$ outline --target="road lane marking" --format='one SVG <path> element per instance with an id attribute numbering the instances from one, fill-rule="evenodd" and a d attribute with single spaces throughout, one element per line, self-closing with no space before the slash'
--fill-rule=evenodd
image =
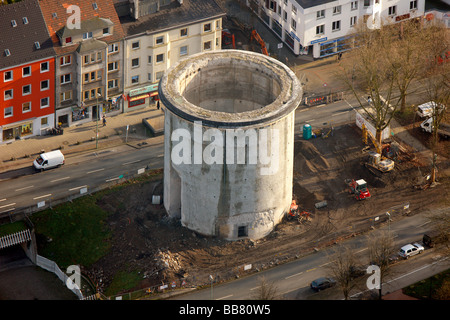
<path id="1" fill-rule="evenodd" d="M 29 186 L 21 188 L 14 190 L 17 191 L 21 191 L 27 189 L 35 187 L 33 186 Z"/>
<path id="2" fill-rule="evenodd" d="M 124 163 L 121 165 L 126 165 L 136 163 L 142 161 L 140 160 L 134 160 L 136 161 L 132 161 Z"/>
<path id="3" fill-rule="evenodd" d="M 72 191 L 86 187 L 87 187 L 87 185 L 82 185 L 84 186 L 75 187 L 68 190 L 71 191 Z"/>
<path id="4" fill-rule="evenodd" d="M 100 168 L 102 169 L 91 170 L 93 171 L 88 171 L 87 174 L 93 173 L 105 170 L 104 168 Z"/>
<path id="5" fill-rule="evenodd" d="M 294 274 L 284 278 L 285 280 L 299 275 L 303 274 L 303 272 L 299 272 L 299 273 Z"/>
<path id="6" fill-rule="evenodd" d="M 318 268 L 314 268 L 306 270 L 306 272 L 309 272 L 317 269 Z"/>
<path id="7" fill-rule="evenodd" d="M 232 293 L 231 295 L 224 296 L 224 297 L 218 298 L 215 300 L 220 300 L 228 298 L 233 296 Z"/>
<path id="8" fill-rule="evenodd" d="M 0 199 L 0 202 L 7 200 L 6 199 L 5 197 L 4 199 Z"/>
<path id="9" fill-rule="evenodd" d="M 15 205 L 17 203 L 11 203 L 6 205 L 0 206 L 0 209 L 3 208 Z"/>
<path id="10" fill-rule="evenodd" d="M 47 194 L 42 196 L 36 197 L 34 197 L 33 200 L 34 200 L 46 197 L 53 195 L 51 194 Z"/>
<path id="11" fill-rule="evenodd" d="M 330 116 L 336 116 L 345 114 L 351 111 L 344 111 L 342 112 L 334 113 Z"/>
<path id="12" fill-rule="evenodd" d="M 107 182 L 108 182 L 120 179 L 120 177 L 116 177 L 114 178 L 113 178 L 105 180 Z"/>
<path id="13" fill-rule="evenodd" d="M 50 181 L 51 182 L 55 182 L 64 180 L 69 179 L 71 178 L 69 177 L 65 177 L 57 179 Z"/>

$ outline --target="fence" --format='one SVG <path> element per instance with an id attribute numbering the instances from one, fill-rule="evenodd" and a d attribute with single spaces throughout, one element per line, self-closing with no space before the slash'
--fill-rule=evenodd
<path id="1" fill-rule="evenodd" d="M 68 287 L 73 293 L 77 295 L 79 299 L 83 299 L 83 295 L 80 289 L 76 283 L 73 283 L 71 279 L 63 272 L 62 272 L 58 266 L 55 262 L 44 257 L 39 255 L 36 255 L 36 265 L 48 271 L 53 273 L 67 286 L 67 282 L 72 282 L 72 289 Z"/>
<path id="2" fill-rule="evenodd" d="M 26 229 L 15 233 L 4 236 L 0 238 L 0 249 L 1 249 L 18 244 L 32 240 L 31 239 L 31 237 L 30 230 Z"/>
<path id="3" fill-rule="evenodd" d="M 335 93 L 331 93 L 324 95 L 308 97 L 305 97 L 305 105 L 309 106 L 313 106 L 321 104 L 328 104 L 337 101 L 339 101 L 344 99 L 344 93 L 342 92 L 337 92 Z"/>

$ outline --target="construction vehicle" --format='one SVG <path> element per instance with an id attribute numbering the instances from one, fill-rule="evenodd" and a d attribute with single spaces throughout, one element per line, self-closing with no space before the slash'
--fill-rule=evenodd
<path id="1" fill-rule="evenodd" d="M 375 139 L 370 131 L 369 132 L 363 123 L 362 128 L 363 141 L 367 146 L 368 142 L 367 138 L 369 137 L 375 147 L 376 152 L 370 151 L 367 161 L 364 164 L 373 174 L 378 175 L 379 172 L 383 173 L 388 172 L 393 170 L 395 164 L 393 160 L 385 157 L 384 155 L 390 154 L 391 148 L 389 144 L 381 145 Z M 372 169 L 378 170 L 378 172 L 374 171 Z"/>
<path id="2" fill-rule="evenodd" d="M 359 200 L 367 199 L 371 197 L 371 195 L 368 188 L 367 187 L 367 182 L 363 179 L 356 180 L 352 179 L 346 179 L 345 182 L 348 187 L 348 189 L 349 193 L 354 194 L 356 199 Z"/>
<path id="3" fill-rule="evenodd" d="M 311 220 L 311 215 L 310 213 L 306 211 L 301 211 L 300 213 L 298 206 L 296 202 L 296 200 L 292 200 L 291 207 L 290 205 L 289 218 L 292 219 L 298 219 L 296 220 L 300 223 L 305 222 L 310 222 Z"/>
<path id="4" fill-rule="evenodd" d="M 264 41 L 262 39 L 256 30 L 254 29 L 253 31 L 252 29 L 250 41 L 252 41 L 254 39 L 260 44 L 261 48 L 261 52 L 265 55 L 269 55 Z"/>
<path id="5" fill-rule="evenodd" d="M 235 49 L 236 49 L 235 40 L 235 36 L 227 29 L 223 29 L 222 32 L 222 47 L 227 46 L 231 44 L 232 48 Z"/>

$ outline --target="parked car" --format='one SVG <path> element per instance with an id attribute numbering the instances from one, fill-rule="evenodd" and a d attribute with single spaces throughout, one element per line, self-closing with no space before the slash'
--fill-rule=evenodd
<path id="1" fill-rule="evenodd" d="M 56 150 L 54 151 L 49 152 L 45 153 L 42 153 L 34 160 L 33 165 L 36 171 L 41 171 L 52 168 L 57 167 L 64 165 L 65 161 L 65 160 L 64 156 L 60 150 Z"/>
<path id="2" fill-rule="evenodd" d="M 334 279 L 326 277 L 322 277 L 312 281 L 310 285 L 313 290 L 318 291 L 334 286 L 336 283 L 336 281 Z"/>
<path id="3" fill-rule="evenodd" d="M 417 243 L 413 243 L 415 244 L 410 244 L 403 246 L 400 250 L 399 255 L 404 258 L 407 259 L 411 256 L 413 256 L 417 254 L 419 254 L 424 251 L 424 247 L 421 245 Z"/>

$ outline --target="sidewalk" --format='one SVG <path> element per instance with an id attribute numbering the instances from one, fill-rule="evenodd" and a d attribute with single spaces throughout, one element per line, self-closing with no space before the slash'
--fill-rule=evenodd
<path id="1" fill-rule="evenodd" d="M 78 153 L 96 149 L 96 138 L 97 125 L 96 120 L 86 123 L 65 128 L 63 135 L 36 136 L 26 139 L 13 141 L 12 143 L 0 145 L 0 172 L 18 169 L 32 165 L 32 161 L 39 153 L 60 149 L 66 157 L 71 156 Z M 136 147 L 151 144 L 154 139 L 161 140 L 159 137 L 152 137 L 151 131 L 142 124 L 143 119 L 152 117 L 164 117 L 163 112 L 154 106 L 150 106 L 134 111 L 120 114 L 110 117 L 106 116 L 107 125 L 103 127 L 102 120 L 98 120 L 98 149 L 102 149 L 127 143 Z M 127 134 L 127 126 L 129 126 L 128 135 Z M 141 144 L 145 141 L 148 144 Z"/>

